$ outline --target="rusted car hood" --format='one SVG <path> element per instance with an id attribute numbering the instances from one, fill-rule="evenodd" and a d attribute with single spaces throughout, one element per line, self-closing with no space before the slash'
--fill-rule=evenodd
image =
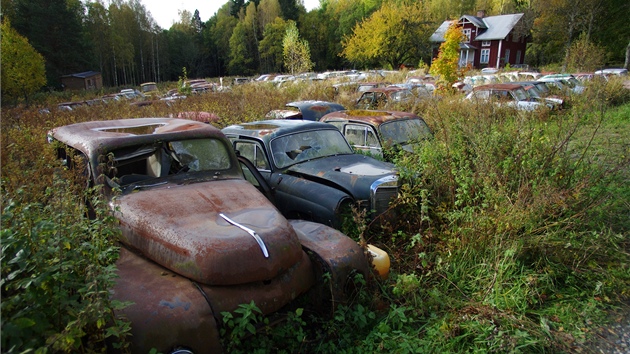
<path id="1" fill-rule="evenodd" d="M 171 183 L 150 189 L 150 192 L 140 191 L 118 197 L 112 202 L 123 231 L 122 242 L 131 248 L 136 249 L 157 263 L 197 282 L 212 285 L 230 285 L 269 280 L 293 266 L 302 256 L 301 245 L 293 229 L 272 204 L 247 181 L 239 179 L 229 179 L 183 185 L 178 185 Z M 229 223 L 221 213 L 233 221 L 254 231 L 259 236 L 267 250 L 268 258 L 264 255 L 262 246 L 245 230 Z"/>
<path id="2" fill-rule="evenodd" d="M 358 154 L 349 154 L 316 159 L 300 163 L 289 167 L 285 173 L 298 175 L 312 179 L 319 179 L 334 183 L 348 192 L 358 199 L 368 199 L 370 187 L 374 181 L 384 177 L 394 175 L 394 171 L 395 165 Z"/>

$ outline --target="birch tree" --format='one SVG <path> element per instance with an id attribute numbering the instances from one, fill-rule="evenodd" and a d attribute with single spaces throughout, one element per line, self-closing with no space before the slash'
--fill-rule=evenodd
<path id="1" fill-rule="evenodd" d="M 283 41 L 283 50 L 284 64 L 285 68 L 289 73 L 294 74 L 311 71 L 313 64 L 311 61 L 309 45 L 306 41 L 299 38 L 299 32 L 294 21 L 289 21 Z"/>

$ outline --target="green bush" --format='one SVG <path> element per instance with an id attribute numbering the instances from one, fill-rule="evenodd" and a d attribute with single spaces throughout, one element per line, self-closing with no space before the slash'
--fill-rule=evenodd
<path id="1" fill-rule="evenodd" d="M 2 352 L 16 353 L 32 350 L 39 352 L 102 352 L 107 342 L 122 349 L 129 330 L 128 324 L 114 316 L 113 311 L 125 305 L 111 300 L 109 291 L 116 277 L 114 263 L 118 256 L 118 248 L 114 245 L 119 231 L 109 216 L 100 208 L 97 199 L 94 203 L 101 217 L 95 220 L 84 218 L 83 204 L 61 179 L 56 182 L 45 191 L 46 204 L 25 201 L 20 191 L 10 197 L 3 192 L 4 206 L 2 217 L 2 254 L 1 258 L 2 272 Z"/>

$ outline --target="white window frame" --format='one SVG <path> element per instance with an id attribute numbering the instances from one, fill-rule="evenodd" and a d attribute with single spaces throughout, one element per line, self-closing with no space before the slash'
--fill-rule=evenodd
<path id="1" fill-rule="evenodd" d="M 472 29 L 469 28 L 461 30 L 466 37 L 465 43 L 469 43 L 471 40 L 472 33 Z"/>
<path id="2" fill-rule="evenodd" d="M 491 41 L 482 41 L 482 47 L 487 47 L 491 46 Z"/>
<path id="3" fill-rule="evenodd" d="M 480 54 L 480 64 L 487 64 L 489 63 L 490 55 L 490 49 L 481 49 Z M 485 61 L 484 59 L 485 56 Z"/>

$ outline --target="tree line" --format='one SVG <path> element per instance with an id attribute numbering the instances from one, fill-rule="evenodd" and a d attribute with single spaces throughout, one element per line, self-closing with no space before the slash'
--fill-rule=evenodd
<path id="1" fill-rule="evenodd" d="M 565 69 L 590 70 L 606 65 L 624 65 L 630 45 L 630 26 L 625 22 L 630 16 L 630 3 L 624 0 L 320 0 L 320 7 L 307 12 L 300 0 L 229 0 L 214 14 L 180 11 L 178 20 L 168 29 L 160 28 L 140 0 L 87 0 L 2 0 L 2 18 L 44 58 L 47 87 L 59 88 L 61 75 L 92 70 L 101 72 L 104 86 L 136 85 L 148 81 L 177 81 L 185 67 L 189 77 L 247 76 L 263 73 L 290 72 L 293 68 L 286 67 L 283 43 L 288 29 L 293 41 L 300 39 L 306 46 L 312 70 L 395 68 L 402 66 L 430 64 L 432 43 L 428 42 L 431 34 L 445 19 L 456 19 L 465 14 L 475 15 L 482 8 L 487 15 L 524 13 L 522 28 L 530 39 L 525 61 L 532 66 L 559 64 Z"/>

